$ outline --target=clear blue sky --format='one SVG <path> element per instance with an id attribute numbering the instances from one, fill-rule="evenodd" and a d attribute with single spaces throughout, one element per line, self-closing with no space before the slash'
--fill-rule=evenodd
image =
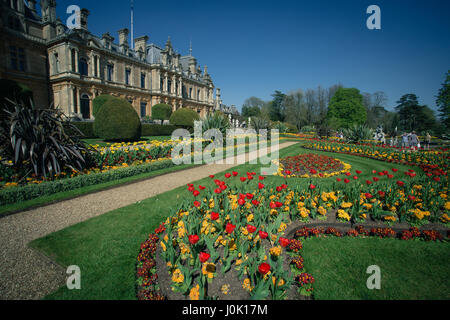
<path id="1" fill-rule="evenodd" d="M 268 101 L 275 89 L 287 93 L 299 88 L 306 89 L 320 85 L 327 87 L 339 82 L 348 87 L 355 87 L 364 92 L 384 91 L 389 98 L 388 107 L 393 107 L 402 94 L 415 93 L 421 102 L 435 108 L 435 97 L 450 66 L 450 1 L 446 0 L 323 0 L 223 1 L 209 0 L 169 1 L 135 0 L 135 36 L 148 35 L 151 42 L 163 46 L 170 34 L 175 50 L 182 54 L 187 54 L 191 37 L 193 45 L 193 53 L 202 67 L 206 64 L 216 86 L 222 89 L 222 98 L 227 105 L 233 104 L 240 107 L 246 98 L 254 95 Z M 117 38 L 117 30 L 126 27 L 130 28 L 130 0 L 103 1 L 70 0 L 58 2 L 58 16 L 65 22 L 68 16 L 65 11 L 68 5 L 74 4 L 90 9 L 89 28 L 92 33 L 100 35 L 107 31 Z M 367 6 L 377 4 L 381 9 L 382 30 L 370 30 L 366 29 Z"/>

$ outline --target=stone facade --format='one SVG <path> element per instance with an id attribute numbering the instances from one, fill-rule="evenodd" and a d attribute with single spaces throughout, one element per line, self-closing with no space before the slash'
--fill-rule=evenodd
<path id="1" fill-rule="evenodd" d="M 0 24 L 5 31 L 1 33 L 1 42 L 0 47 L 2 59 L 0 63 L 0 77 L 15 80 L 28 86 L 34 93 L 34 100 L 37 105 L 47 105 L 51 102 L 70 116 L 85 119 L 92 119 L 92 100 L 100 94 L 109 94 L 124 98 L 129 101 L 141 117 L 150 116 L 152 106 L 159 103 L 166 103 L 172 106 L 174 110 L 184 107 L 192 108 L 202 116 L 217 109 L 218 103 L 214 95 L 215 88 L 206 66 L 202 70 L 192 54 L 182 56 L 174 50 L 170 38 L 163 48 L 148 42 L 148 36 L 139 37 L 134 40 L 134 49 L 130 49 L 128 29 L 118 30 L 118 43 L 114 43 L 114 37 L 108 32 L 99 37 L 90 33 L 88 29 L 89 10 L 81 9 L 79 28 L 69 30 L 56 16 L 56 0 L 41 0 L 41 17 L 37 14 L 34 0 L 28 0 L 28 5 L 22 0 L 1 0 L 1 11 Z M 21 64 L 24 56 L 25 67 Z"/>

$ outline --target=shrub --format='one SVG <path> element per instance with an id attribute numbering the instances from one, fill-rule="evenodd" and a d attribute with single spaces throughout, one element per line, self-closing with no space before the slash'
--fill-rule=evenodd
<path id="1" fill-rule="evenodd" d="M 97 138 L 97 137 L 94 132 L 94 122 L 90 121 L 75 121 L 71 122 L 71 126 L 72 125 L 78 129 L 82 134 L 82 138 L 90 139 L 93 138 Z M 79 132 L 71 132 L 71 130 L 69 134 L 75 135 Z"/>
<path id="2" fill-rule="evenodd" d="M 365 140 L 369 140 L 373 139 L 374 133 L 372 129 L 365 125 L 353 125 L 355 126 L 343 130 L 343 133 L 346 141 L 350 143 L 357 143 Z"/>
<path id="3" fill-rule="evenodd" d="M 170 105 L 164 104 L 157 104 L 152 107 L 152 119 L 155 120 L 169 120 L 171 116 L 172 112 L 172 108 Z"/>
<path id="4" fill-rule="evenodd" d="M 93 116 L 95 117 L 105 103 L 108 101 L 115 99 L 115 97 L 108 95 L 104 94 L 106 95 L 101 95 L 95 98 L 92 103 L 93 103 Z"/>
<path id="5" fill-rule="evenodd" d="M 105 103 L 97 114 L 94 123 L 94 133 L 99 137 L 106 141 L 131 141 L 140 139 L 141 129 L 141 123 L 138 115 L 131 105 L 125 99 L 115 98 L 105 102 Z"/>
<path id="6" fill-rule="evenodd" d="M 178 128 L 176 126 L 170 125 L 147 124 L 142 124 L 141 135 L 142 136 L 171 136 L 173 131 L 174 131 Z"/>
<path id="7" fill-rule="evenodd" d="M 65 129 L 68 128 L 73 131 L 78 130 L 66 121 L 62 112 L 57 109 L 37 109 L 33 106 L 27 107 L 21 104 L 15 104 L 14 111 L 5 111 L 8 117 L 0 128 L 0 153 L 1 157 L 13 162 L 15 171 L 22 172 L 26 175 L 33 173 L 37 176 L 53 177 L 53 176 L 69 169 L 81 171 L 89 166 L 88 160 L 91 150 L 87 149 L 84 144 L 75 137 L 68 135 Z"/>
<path id="8" fill-rule="evenodd" d="M 121 179 L 175 166 L 175 164 L 170 160 L 164 160 L 151 163 L 121 168 L 104 172 L 81 175 L 71 178 L 64 179 L 46 182 L 39 184 L 29 184 L 24 186 L 7 188 L 0 191 L 0 203 L 5 205 L 33 199 L 40 197 L 54 194 L 60 192 L 68 191 L 84 187 Z"/>
<path id="9" fill-rule="evenodd" d="M 231 128 L 231 126 L 228 118 L 222 113 L 216 113 L 218 112 L 215 113 L 211 115 L 207 115 L 203 120 L 202 127 L 203 132 L 206 132 L 207 130 L 214 129 L 218 129 L 222 134 L 224 137 L 226 134 L 226 130 Z"/>
<path id="10" fill-rule="evenodd" d="M 4 107 L 6 105 L 14 109 L 14 105 L 9 102 L 8 100 L 26 105 L 27 106 L 31 106 L 30 101 L 33 97 L 33 93 L 29 88 L 24 85 L 11 80 L 4 79 L 0 79 L 0 103 L 1 107 L 0 109 L 1 111 Z"/>
<path id="11" fill-rule="evenodd" d="M 299 133 L 299 132 L 298 128 L 294 125 L 289 123 L 285 123 L 285 124 L 287 128 L 287 132 L 290 133 L 295 133 L 295 134 Z"/>
<path id="12" fill-rule="evenodd" d="M 194 121 L 199 120 L 199 116 L 197 112 L 192 109 L 186 108 L 181 108 L 172 113 L 171 117 L 170 118 L 170 123 L 173 125 L 179 126 L 185 128 L 193 128 L 194 124 Z"/>
<path id="13" fill-rule="evenodd" d="M 260 117 L 252 117 L 251 120 L 251 127 L 257 132 L 264 129 L 269 131 L 271 126 L 270 120 Z"/>
<path id="14" fill-rule="evenodd" d="M 278 121 L 279 122 L 274 122 L 272 125 L 272 129 L 277 129 L 281 135 L 281 133 L 286 133 L 288 130 L 287 126 L 283 123 Z"/>

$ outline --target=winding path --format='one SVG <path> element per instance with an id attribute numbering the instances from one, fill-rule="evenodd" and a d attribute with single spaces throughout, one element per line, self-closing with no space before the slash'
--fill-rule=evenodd
<path id="1" fill-rule="evenodd" d="M 120 187 L 90 194 L 12 215 L 0 218 L 0 241 L 1 245 L 0 260 L 0 300 L 31 299 L 40 299 L 64 285 L 66 277 L 65 269 L 51 261 L 51 259 L 28 247 L 29 242 L 70 226 L 87 220 L 91 218 L 177 188 L 193 181 L 198 180 L 234 167 L 236 164 L 219 165 L 215 164 L 201 166 L 186 170 L 163 175 Z M 246 153 L 247 162 L 258 157 L 257 152 Z M 299 142 L 286 142 L 279 145 L 280 149 L 288 147 Z"/>

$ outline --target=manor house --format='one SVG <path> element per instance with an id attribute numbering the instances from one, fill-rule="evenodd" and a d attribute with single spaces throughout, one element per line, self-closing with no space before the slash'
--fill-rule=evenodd
<path id="1" fill-rule="evenodd" d="M 129 47 L 129 30 L 125 28 L 118 31 L 118 42 L 108 31 L 100 37 L 89 32 L 88 25 L 89 10 L 81 9 L 78 26 L 74 29 L 69 29 L 56 15 L 56 0 L 40 0 L 40 14 L 38 14 L 35 0 L 0 0 L 0 78 L 10 79 L 22 84 L 32 90 L 35 104 L 39 106 L 47 106 L 52 103 L 70 116 L 82 119 L 92 119 L 92 100 L 102 94 L 109 94 L 124 98 L 129 101 L 141 117 L 150 116 L 153 104 L 164 103 L 171 105 L 174 110 L 184 107 L 192 108 L 202 116 L 217 109 L 221 109 L 220 89 L 215 97 L 215 87 L 206 66 L 202 69 L 190 50 L 188 55 L 183 56 L 175 51 L 169 38 L 163 47 L 150 43 L 148 35 L 134 39 L 134 48 Z"/>

